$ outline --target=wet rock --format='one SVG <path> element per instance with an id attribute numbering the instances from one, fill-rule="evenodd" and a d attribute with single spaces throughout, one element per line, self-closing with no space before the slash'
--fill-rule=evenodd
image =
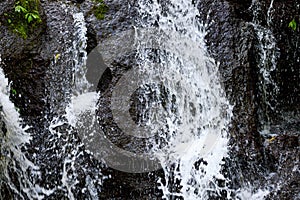
<path id="1" fill-rule="evenodd" d="M 72 0 L 72 2 L 78 3 L 82 3 L 86 0 Z"/>
<path id="2" fill-rule="evenodd" d="M 272 155 L 274 157 L 276 166 L 277 169 L 275 173 L 271 174 L 268 181 L 270 185 L 275 185 L 281 189 L 272 191 L 268 196 L 267 199 L 298 199 L 300 191 L 300 186 L 298 181 L 296 181 L 300 179 L 300 172 L 299 167 L 300 159 L 299 161 L 300 155 L 300 138 L 299 134 L 295 133 L 281 134 L 268 139 L 265 141 L 266 147 Z"/>
<path id="3" fill-rule="evenodd" d="M 46 189 L 55 190 L 49 196 L 49 199 L 60 199 L 67 198 L 67 185 L 61 187 L 56 189 L 59 185 L 63 185 L 62 174 L 65 173 L 75 174 L 74 177 L 79 180 L 72 188 L 72 192 L 80 199 L 84 199 L 88 198 L 88 191 L 83 189 L 89 185 L 87 181 L 88 177 L 93 180 L 100 179 L 102 174 L 97 170 L 102 168 L 98 162 L 85 152 L 84 148 L 75 147 L 80 145 L 79 137 L 75 131 L 69 132 L 72 127 L 60 127 L 59 131 L 63 136 L 56 135 L 48 129 L 51 119 L 55 116 L 64 113 L 67 100 L 66 96 L 70 93 L 70 87 L 72 83 L 72 66 L 73 68 L 72 52 L 74 37 L 74 27 L 73 10 L 76 11 L 76 7 L 55 1 L 41 1 L 42 19 L 43 23 L 35 29 L 37 32 L 25 39 L 14 33 L 7 27 L 5 23 L 1 23 L 0 44 L 0 52 L 2 60 L 1 66 L 4 70 L 11 84 L 12 91 L 10 97 L 16 106 L 20 108 L 20 112 L 23 123 L 31 127 L 27 130 L 33 136 L 29 144 L 24 147 L 23 152 L 30 161 L 39 166 L 40 176 L 36 177 L 31 170 L 28 170 L 32 179 L 28 181 L 35 185 L 36 184 Z M 1 192 L 8 192 L 4 199 L 21 199 L 22 197 L 28 197 L 31 193 L 26 194 L 22 192 L 24 188 L 20 188 L 19 176 L 25 176 L 20 168 L 15 170 L 13 166 L 8 176 L 14 184 L 18 186 L 16 192 L 11 192 L 12 189 L 5 182 L 1 182 Z M 75 148 L 79 148 L 76 157 L 75 171 L 68 165 L 64 167 L 64 162 L 69 159 L 70 153 Z M 14 7 L 11 1 L 6 1 L 0 7 L 0 16 Z M 96 190 L 100 191 L 99 184 L 95 183 L 93 186 Z M 52 90 L 55 88 L 59 90 Z"/>
<path id="4" fill-rule="evenodd" d="M 272 14 L 272 24 L 270 28 L 275 35 L 280 53 L 277 66 L 279 67 L 276 71 L 276 81 L 279 87 L 279 94 L 277 99 L 278 103 L 278 110 L 293 111 L 299 110 L 300 94 L 300 50 L 299 46 L 300 38 L 299 30 L 300 18 L 300 5 L 299 1 L 295 0 L 289 0 L 291 1 L 281 2 L 274 1 L 274 7 L 275 9 Z M 295 19 L 298 28 L 295 31 L 288 26 L 293 19 Z"/>
<path id="5" fill-rule="evenodd" d="M 259 93 L 259 76 L 258 61 L 260 63 L 258 39 L 253 26 L 250 22 L 254 19 L 253 11 L 254 7 L 251 1 L 241 2 L 231 0 L 225 1 L 213 1 L 207 0 L 201 2 L 198 7 L 203 17 L 201 20 L 208 24 L 206 38 L 210 53 L 216 60 L 220 62 L 220 70 L 226 92 L 231 102 L 234 106 L 232 123 L 230 132 L 231 136 L 231 148 L 230 157 L 226 162 L 224 172 L 232 182 L 231 187 L 236 188 L 242 186 L 250 182 L 257 187 L 268 187 L 270 183 L 267 177 L 270 174 L 274 173 L 278 175 L 276 180 L 283 183 L 285 179 L 291 180 L 291 183 L 284 184 L 283 188 L 281 192 L 272 192 L 272 198 L 280 199 L 285 198 L 284 194 L 289 193 L 292 200 L 299 191 L 299 186 L 291 184 L 299 178 L 296 173 L 290 174 L 288 173 L 291 169 L 298 161 L 292 161 L 290 165 L 278 164 L 280 155 L 273 152 L 280 152 L 281 156 L 293 155 L 299 157 L 295 152 L 299 147 L 299 143 L 283 140 L 281 140 L 283 147 L 291 143 L 295 146 L 290 149 L 284 148 L 276 145 L 265 147 L 264 144 L 265 138 L 259 133 L 261 121 L 258 121 L 261 111 L 259 106 L 262 102 L 262 98 Z M 273 6 L 275 11 L 271 12 L 272 26 L 267 28 L 272 29 L 278 42 L 278 46 L 280 50 L 280 56 L 278 61 L 277 78 L 276 82 L 279 86 L 281 91 L 276 100 L 280 106 L 277 107 L 277 111 L 269 113 L 274 124 L 281 122 L 286 114 L 278 109 L 289 110 L 293 110 L 294 116 L 292 119 L 299 122 L 299 118 L 296 117 L 299 110 L 296 101 L 299 97 L 299 92 L 295 93 L 299 88 L 299 74 L 297 66 L 298 55 L 298 49 L 294 46 L 299 40 L 297 36 L 287 26 L 288 19 L 299 16 L 299 9 L 295 9 L 299 3 L 295 1 L 288 2 L 289 6 L 284 2 L 276 1 Z M 262 26 L 267 26 L 267 15 L 271 1 L 263 1 L 260 6 L 264 10 L 256 15 Z M 295 132 L 299 134 L 299 124 Z M 205 13 L 210 13 L 208 19 Z M 288 190 L 288 185 L 294 185 Z M 295 42 L 290 42 L 292 37 Z M 290 127 L 285 130 L 292 130 Z M 281 80 L 285 77 L 285 81 Z"/>
<path id="6" fill-rule="evenodd" d="M 88 55 L 98 44 L 97 37 L 97 33 L 91 24 L 88 24 L 87 27 L 87 47 L 86 49 Z"/>
<path id="7" fill-rule="evenodd" d="M 43 84 L 44 72 L 49 63 L 48 58 L 42 58 L 39 54 L 39 49 L 42 44 L 41 40 L 43 36 L 45 28 L 45 23 L 40 24 L 40 26 L 36 27 L 33 33 L 28 35 L 28 39 L 24 39 L 19 35 L 13 32 L 7 25 L 4 13 L 10 13 L 14 4 L 10 3 L 3 3 L 0 14 L 1 20 L 0 46 L 1 46 L 0 52 L 3 62 L 2 67 L 8 78 L 12 82 L 11 86 L 15 93 L 10 96 L 20 110 L 22 115 L 25 116 L 31 115 L 35 117 L 43 115 L 44 104 L 43 99 L 45 97 Z M 44 12 L 41 8 L 41 16 L 42 20 L 45 20 Z"/>
<path id="8" fill-rule="evenodd" d="M 97 34 L 97 41 L 102 41 L 108 37 L 122 31 L 127 31 L 130 29 L 132 29 L 135 22 L 137 16 L 137 12 L 138 2 L 134 0 L 127 1 L 126 3 L 118 0 L 111 0 L 106 2 L 106 6 L 107 5 L 109 9 L 107 13 L 105 14 L 105 18 L 102 20 L 98 20 L 92 15 L 87 15 L 86 22 L 87 20 L 88 26 L 94 27 L 93 28 Z"/>
<path id="9" fill-rule="evenodd" d="M 230 7 L 232 7 L 234 12 L 237 17 L 237 18 L 242 19 L 245 21 L 251 21 L 252 17 L 249 9 L 252 3 L 252 1 L 250 0 L 243 1 L 243 3 L 242 3 L 238 0 L 228 0 L 227 2 L 229 3 Z"/>

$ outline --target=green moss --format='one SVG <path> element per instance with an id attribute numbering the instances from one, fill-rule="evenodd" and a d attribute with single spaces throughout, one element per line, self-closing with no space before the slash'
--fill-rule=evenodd
<path id="1" fill-rule="evenodd" d="M 42 22 L 41 19 L 39 12 L 39 0 L 19 0 L 15 2 L 13 10 L 8 14 L 4 14 L 6 17 L 7 22 L 9 26 L 12 30 L 20 35 L 25 39 L 27 38 L 29 34 L 33 33 L 34 29 L 38 24 Z"/>
<path id="2" fill-rule="evenodd" d="M 97 3 L 95 7 L 93 8 L 93 12 L 96 18 L 100 20 L 103 20 L 105 18 L 105 14 L 107 13 L 109 9 L 107 5 L 105 4 L 103 0 L 95 0 L 93 1 Z"/>

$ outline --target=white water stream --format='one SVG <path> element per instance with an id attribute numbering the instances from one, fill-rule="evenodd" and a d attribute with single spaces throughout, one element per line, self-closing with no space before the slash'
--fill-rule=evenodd
<path id="1" fill-rule="evenodd" d="M 138 28 L 136 40 L 138 44 L 138 50 L 143 56 L 143 49 L 152 48 L 159 48 L 172 53 L 163 60 L 163 62 L 153 66 L 147 59 L 143 58 L 139 66 L 139 70 L 146 71 L 149 78 L 146 82 L 158 78 L 176 97 L 177 112 L 176 117 L 177 121 L 168 120 L 168 124 L 176 133 L 171 139 L 167 146 L 160 155 L 160 159 L 165 172 L 166 183 L 160 182 L 160 189 L 162 189 L 164 194 L 164 198 L 169 199 L 177 197 L 182 197 L 185 199 L 209 199 L 207 192 L 212 190 L 219 194 L 219 189 L 214 179 L 224 180 L 225 179 L 220 172 L 222 162 L 222 158 L 226 156 L 227 150 L 227 128 L 230 121 L 230 107 L 224 95 L 218 79 L 218 65 L 207 55 L 204 39 L 205 34 L 204 29 L 205 24 L 200 24 L 196 17 L 199 13 L 195 5 L 188 1 L 179 1 L 171 0 L 167 4 L 163 5 L 156 1 L 150 4 L 145 1 L 140 1 L 140 13 L 141 19 L 146 18 L 151 20 L 140 22 L 143 28 L 151 27 L 149 24 L 158 23 L 157 33 L 155 38 L 147 38 L 147 34 L 140 32 Z M 196 167 L 195 163 L 201 159 L 207 160 L 207 165 L 200 163 L 200 166 Z M 174 183 L 183 187 L 180 190 L 174 191 Z M 168 181 L 174 179 L 173 183 Z"/>

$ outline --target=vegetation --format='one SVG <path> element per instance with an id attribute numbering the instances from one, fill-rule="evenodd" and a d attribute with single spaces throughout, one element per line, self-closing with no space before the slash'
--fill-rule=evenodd
<path id="1" fill-rule="evenodd" d="M 17 95 L 17 93 L 16 89 L 12 88 L 11 87 L 11 92 L 13 95 Z"/>
<path id="2" fill-rule="evenodd" d="M 297 28 L 297 24 L 294 18 L 289 24 L 288 27 L 293 29 L 295 32 Z"/>
<path id="3" fill-rule="evenodd" d="M 14 8 L 13 11 L 9 14 L 6 13 L 5 15 L 7 18 L 7 22 L 9 25 L 13 30 L 15 32 L 19 34 L 25 39 L 27 38 L 29 34 L 33 32 L 34 28 L 40 23 L 42 22 L 41 19 L 39 12 L 39 0 L 19 0 L 14 4 Z"/>
<path id="4" fill-rule="evenodd" d="M 105 4 L 103 0 L 94 0 L 95 3 L 96 1 L 96 5 L 93 9 L 93 12 L 97 19 L 102 20 L 105 18 L 105 15 L 108 11 L 109 10 L 107 5 Z"/>

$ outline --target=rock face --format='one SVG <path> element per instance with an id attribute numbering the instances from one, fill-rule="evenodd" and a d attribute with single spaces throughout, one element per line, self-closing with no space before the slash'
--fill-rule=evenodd
<path id="1" fill-rule="evenodd" d="M 230 178 L 233 188 L 252 183 L 258 187 L 262 185 L 269 186 L 277 182 L 284 183 L 279 191 L 274 190 L 267 199 L 294 199 L 299 198 L 299 186 L 293 182 L 299 178 L 299 169 L 297 169 L 299 153 L 299 102 L 299 78 L 299 48 L 296 47 L 299 42 L 299 28 L 295 31 L 288 27 L 289 22 L 294 18 L 299 21 L 299 9 L 300 3 L 296 1 L 282 2 L 274 1 L 272 6 L 270 1 L 264 1 L 259 4 L 251 3 L 252 1 L 241 2 L 237 1 L 212 1 L 206 0 L 199 4 L 202 20 L 209 24 L 206 38 L 211 54 L 220 64 L 220 70 L 226 91 L 231 103 L 235 105 L 231 131 L 231 157 L 227 164 L 230 169 L 226 172 Z M 268 103 L 274 102 L 275 111 L 262 110 L 261 105 L 265 103 L 262 97 L 259 84 L 261 80 L 259 62 L 262 62 L 259 52 L 261 47 L 257 30 L 257 23 L 264 29 L 269 29 L 275 39 L 279 56 L 277 61 L 276 70 L 271 72 L 275 83 L 279 88 L 279 95 L 269 95 Z M 280 135 L 272 142 L 268 142 L 271 136 L 263 136 L 259 133 L 261 129 L 259 120 L 270 120 L 271 132 Z M 284 117 L 292 119 L 292 125 L 285 125 L 286 129 L 279 131 L 275 128 L 279 120 L 281 128 L 284 124 Z M 268 112 L 269 119 L 259 117 L 262 112 Z M 289 116 L 285 115 L 285 111 L 291 111 L 294 113 Z M 296 158 L 293 162 L 289 161 L 291 154 Z M 277 178 L 265 178 L 271 174 Z M 290 145 L 279 145 L 280 141 Z M 269 61 L 266 68 L 273 64 Z M 288 173 L 294 168 L 293 174 Z M 207 18 L 208 10 L 210 13 Z"/>
<path id="2" fill-rule="evenodd" d="M 234 106 L 230 135 L 230 157 L 226 158 L 223 172 L 230 181 L 228 187 L 233 190 L 251 185 L 256 189 L 268 188 L 271 192 L 266 199 L 299 199 L 300 186 L 296 180 L 300 180 L 299 167 L 300 93 L 300 45 L 299 26 L 295 31 L 287 26 L 293 18 L 300 25 L 300 2 L 296 0 L 282 1 L 274 1 L 266 0 L 259 3 L 255 1 L 219 0 L 202 0 L 198 5 L 200 13 L 199 20 L 208 23 L 206 40 L 210 55 L 220 63 L 220 74 L 229 100 Z M 41 1 L 42 23 L 26 41 L 11 31 L 6 25 L 4 14 L 13 8 L 13 1 L 0 0 L 0 54 L 3 61 L 2 67 L 10 81 L 13 89 L 10 96 L 16 107 L 20 108 L 20 113 L 25 123 L 32 125 L 33 140 L 26 148 L 26 154 L 30 160 L 41 167 L 41 175 L 32 181 L 49 190 L 59 187 L 46 198 L 51 199 L 60 199 L 69 198 L 72 192 L 79 199 L 90 199 L 93 191 L 98 192 L 103 199 L 160 199 L 161 192 L 157 188 L 157 179 L 164 176 L 162 171 L 142 174 L 126 174 L 107 168 L 85 152 L 75 131 L 64 131 L 71 128 L 65 126 L 58 127 L 50 131 L 45 129 L 51 123 L 47 120 L 60 115 L 64 112 L 72 80 L 71 59 L 74 37 L 73 12 L 84 12 L 87 25 L 87 52 L 89 52 L 108 35 L 125 30 L 132 26 L 137 15 L 137 1 L 124 2 L 117 0 L 107 1 L 109 11 L 106 18 L 100 22 L 95 20 L 90 11 L 93 5 L 90 1 L 77 0 L 66 3 L 49 0 Z M 266 95 L 262 95 L 261 54 L 262 50 L 267 50 L 269 56 L 276 53 L 276 69 L 270 72 L 274 83 L 266 83 Z M 267 38 L 260 39 L 259 33 L 272 33 L 276 44 L 273 52 L 263 45 L 268 43 Z M 6 199 L 21 198 L 6 186 L 1 186 L 1 192 L 7 194 Z M 272 135 L 260 135 L 263 120 L 269 123 Z M 64 170 L 74 180 L 74 186 L 63 182 Z M 226 199 L 224 194 L 211 194 L 211 199 Z M 0 129 L 5 132 L 5 128 L 2 118 L 0 118 Z M 64 161 L 73 159 L 76 164 L 71 166 Z M 272 60 L 265 60 L 267 69 L 272 65 Z M 271 102 L 275 109 L 264 106 L 267 102 Z M 12 184 L 19 185 L 16 176 Z M 275 86 L 279 87 L 276 93 L 271 89 Z M 78 148 L 76 153 L 70 153 L 73 148 Z M 101 179 L 110 175 L 110 179 Z"/>

